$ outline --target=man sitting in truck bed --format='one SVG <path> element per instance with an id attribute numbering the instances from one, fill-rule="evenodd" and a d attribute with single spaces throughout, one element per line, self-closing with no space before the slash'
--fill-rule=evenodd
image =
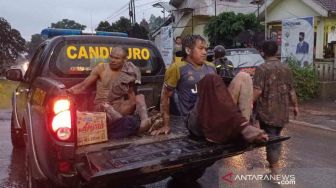
<path id="1" fill-rule="evenodd" d="M 144 95 L 135 95 L 135 82 L 140 82 L 141 78 L 140 70 L 130 62 L 127 61 L 128 49 L 118 46 L 114 47 L 110 55 L 112 61 L 108 64 L 100 64 L 93 68 L 89 76 L 82 82 L 68 89 L 67 92 L 71 94 L 79 94 L 89 87 L 91 84 L 96 83 L 96 94 L 94 102 L 95 107 L 95 111 L 106 111 L 107 113 L 109 127 L 109 137 L 116 138 L 120 138 L 147 131 L 150 125 L 150 119 L 148 118 Z M 136 111 L 141 120 L 140 126 L 136 121 L 135 117 L 131 116 Z"/>
<path id="2" fill-rule="evenodd" d="M 257 141 L 265 141 L 269 138 L 261 130 L 249 125 L 247 120 L 242 115 L 233 101 L 223 82 L 220 86 L 218 82 L 219 76 L 215 77 L 207 77 L 210 75 L 216 75 L 216 71 L 214 65 L 206 62 L 206 42 L 200 35 L 191 35 L 184 38 L 182 42 L 182 51 L 185 52 L 182 62 L 172 64 L 166 72 L 165 76 L 164 85 L 161 98 L 161 109 L 163 112 L 163 127 L 150 133 L 154 135 L 165 133 L 166 134 L 170 132 L 169 121 L 169 100 L 172 95 L 174 90 L 177 92 L 181 114 L 186 117 L 187 123 L 187 128 L 196 136 L 205 137 L 207 140 L 218 143 L 223 143 L 229 141 L 229 138 L 235 137 L 241 134 L 250 142 Z M 198 96 L 198 82 L 205 79 L 200 86 L 202 86 L 201 96 Z M 200 110 L 200 106 L 207 107 Z M 222 92 L 217 92 L 218 88 Z M 238 134 L 233 134 L 234 130 Z M 199 122 L 203 123 L 200 126 Z"/>

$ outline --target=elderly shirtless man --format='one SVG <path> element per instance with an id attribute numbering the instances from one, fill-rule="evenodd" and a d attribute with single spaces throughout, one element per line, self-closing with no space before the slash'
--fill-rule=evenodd
<path id="1" fill-rule="evenodd" d="M 147 109 L 143 95 L 136 95 L 135 90 L 135 83 L 141 81 L 141 75 L 139 69 L 130 62 L 127 61 L 128 51 L 126 48 L 121 47 L 114 47 L 110 55 L 112 61 L 108 64 L 100 64 L 95 67 L 87 78 L 80 83 L 68 89 L 67 92 L 71 94 L 79 94 L 89 87 L 91 84 L 96 83 L 96 94 L 94 102 L 95 107 L 95 111 L 106 111 L 107 113 L 109 128 L 109 137 L 118 138 L 124 137 L 138 133 L 142 133 L 148 130 L 150 125 L 150 119 L 148 118 Z M 139 126 L 133 115 L 135 111 L 140 116 L 141 122 Z M 110 127 L 113 127 L 111 131 Z"/>

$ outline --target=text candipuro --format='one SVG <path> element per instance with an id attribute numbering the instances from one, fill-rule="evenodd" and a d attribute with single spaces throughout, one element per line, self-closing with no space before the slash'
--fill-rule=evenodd
<path id="1" fill-rule="evenodd" d="M 109 54 L 111 53 L 112 49 L 112 47 L 92 46 L 80 46 L 78 47 L 76 46 L 71 45 L 66 47 L 66 54 L 69 59 L 89 59 L 100 58 L 105 59 L 109 58 Z M 128 59 L 137 60 L 149 60 L 150 57 L 150 53 L 149 49 L 145 48 L 128 48 Z"/>

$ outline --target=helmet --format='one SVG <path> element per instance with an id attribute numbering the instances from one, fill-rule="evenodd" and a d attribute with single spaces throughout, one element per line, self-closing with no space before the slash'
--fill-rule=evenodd
<path id="1" fill-rule="evenodd" d="M 213 52 L 214 50 L 214 54 L 215 58 L 218 58 L 226 56 L 225 55 L 225 47 L 221 45 L 217 45 L 214 49 Z"/>

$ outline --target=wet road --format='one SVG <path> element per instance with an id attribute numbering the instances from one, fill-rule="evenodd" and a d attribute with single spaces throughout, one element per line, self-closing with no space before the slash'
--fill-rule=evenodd
<path id="1" fill-rule="evenodd" d="M 289 187 L 316 188 L 314 187 L 325 188 L 336 187 L 336 150 L 335 146 L 336 142 L 336 133 L 308 127 L 291 124 L 283 131 L 283 135 L 291 136 L 292 138 L 283 144 L 283 153 L 281 163 L 283 170 L 280 174 L 295 177 L 295 184 L 289 185 L 282 185 L 282 186 L 265 181 L 252 179 L 253 180 L 237 180 L 237 175 L 264 175 L 269 172 L 265 158 L 265 149 L 263 148 L 256 150 L 234 157 L 216 162 L 212 167 L 208 168 L 203 177 L 199 180 L 199 184 L 192 184 L 193 188 L 201 187 L 205 188 L 238 187 Z M 25 187 L 24 156 L 24 150 L 13 150 L 10 139 L 10 111 L 0 111 L 0 187 L 12 188 Z M 177 187 L 168 179 L 163 181 L 145 186 L 148 188 L 154 188 Z M 284 184 L 294 183 L 294 182 L 283 181 Z M 232 176 L 226 176 L 231 173 Z M 223 179 L 224 175 L 227 180 Z"/>

